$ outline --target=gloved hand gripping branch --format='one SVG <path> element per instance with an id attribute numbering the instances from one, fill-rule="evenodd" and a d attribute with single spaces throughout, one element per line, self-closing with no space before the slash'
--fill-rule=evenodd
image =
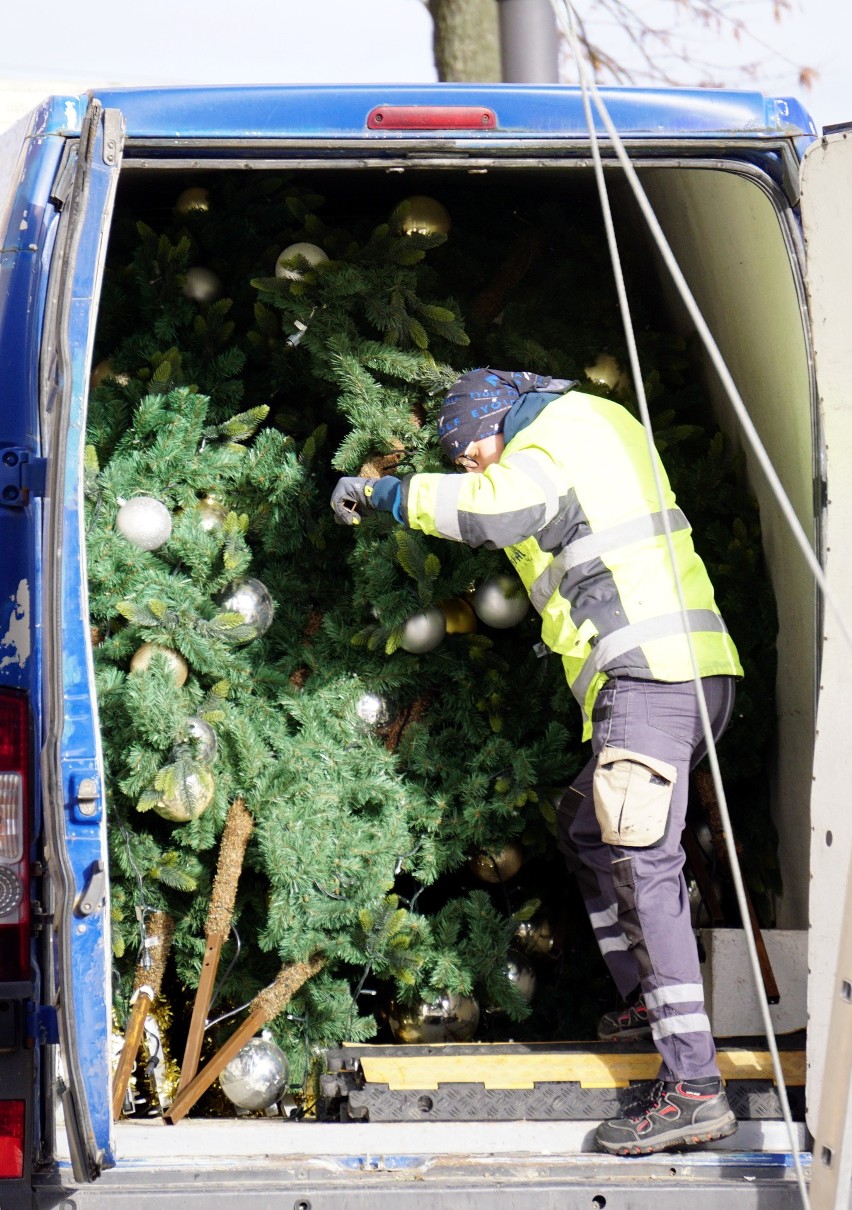
<path id="1" fill-rule="evenodd" d="M 401 495 L 401 482 L 392 476 L 384 476 L 380 478 L 342 477 L 334 488 L 331 499 L 331 506 L 338 524 L 351 526 L 359 524 L 362 518 L 367 512 L 378 509 L 392 512 L 398 521 L 402 519 L 399 510 Z"/>

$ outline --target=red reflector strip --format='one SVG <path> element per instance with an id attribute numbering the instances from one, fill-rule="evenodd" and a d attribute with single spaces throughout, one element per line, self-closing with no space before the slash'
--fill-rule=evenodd
<path id="1" fill-rule="evenodd" d="M 0 1101 L 0 1178 L 19 1178 L 23 1176 L 24 1159 L 25 1103 L 22 1099 L 13 1101 Z"/>
<path id="2" fill-rule="evenodd" d="M 378 106 L 370 112 L 367 119 L 367 127 L 372 130 L 386 129 L 393 130 L 430 130 L 441 129 L 450 130 L 467 129 L 472 130 L 495 129 L 497 125 L 497 118 L 494 111 L 486 107 L 464 106 Z"/>

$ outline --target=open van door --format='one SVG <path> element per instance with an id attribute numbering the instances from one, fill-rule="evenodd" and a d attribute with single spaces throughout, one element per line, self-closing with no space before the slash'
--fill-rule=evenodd
<path id="1" fill-rule="evenodd" d="M 88 625 L 82 486 L 86 405 L 91 354 L 107 241 L 123 147 L 124 125 L 120 112 L 91 99 L 82 122 L 78 140 L 68 140 L 66 160 L 56 182 L 54 199 L 61 213 L 51 262 L 41 369 L 41 428 L 49 466 L 45 515 L 43 639 L 45 741 L 42 756 L 46 866 L 53 892 L 53 992 L 58 1012 L 61 1065 L 58 1081 L 75 1180 L 91 1181 L 112 1164 L 110 1092 L 105 1081 L 103 1055 L 110 1052 L 111 1014 L 107 858 L 102 762 Z"/>
<path id="2" fill-rule="evenodd" d="M 852 826 L 848 805 L 850 734 L 848 702 L 849 669 L 852 653 L 833 609 L 825 606 L 811 813 L 811 873 L 808 1005 L 808 1125 L 815 1136 L 813 1186 L 829 1183 L 846 1206 L 852 1162 L 852 1115 L 849 1100 L 852 1051 L 852 924 L 848 912 Z M 823 494 L 826 573 L 833 597 L 843 612 L 847 635 L 852 629 L 852 401 L 852 332 L 852 240 L 848 229 L 852 196 L 852 127 L 828 132 L 808 149 L 801 167 L 801 208 L 806 249 L 806 276 L 825 455 Z M 819 1201 L 820 1206 L 835 1205 L 834 1196 Z"/>

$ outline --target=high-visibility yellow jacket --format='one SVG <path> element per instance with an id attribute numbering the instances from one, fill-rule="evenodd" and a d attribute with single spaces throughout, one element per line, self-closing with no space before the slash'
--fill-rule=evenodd
<path id="1" fill-rule="evenodd" d="M 691 681 L 693 668 L 644 427 L 619 404 L 575 390 L 550 401 L 530 423 L 507 442 L 500 460 L 481 473 L 415 474 L 403 481 L 401 509 L 404 523 L 413 529 L 476 546 L 505 549 L 542 619 L 542 639 L 548 648 L 561 654 L 568 682 L 583 712 L 586 738 L 591 732 L 592 707 L 600 687 L 608 678 L 621 675 L 666 682 Z M 717 608 L 708 574 L 692 543 L 690 524 L 677 506 L 662 464 L 655 453 L 691 637 L 700 675 L 743 675 L 736 649 Z"/>

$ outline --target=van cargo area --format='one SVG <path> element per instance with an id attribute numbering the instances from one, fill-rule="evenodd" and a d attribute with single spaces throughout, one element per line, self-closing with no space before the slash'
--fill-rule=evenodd
<path id="1" fill-rule="evenodd" d="M 244 89 L 229 98 L 203 89 L 104 93 L 83 122 L 79 162 L 63 158 L 50 193 L 58 211 L 45 271 L 41 411 L 48 480 L 45 559 L 45 864 L 54 919 L 43 932 L 58 961 L 44 994 L 59 1002 L 59 1045 L 42 1047 L 39 1206 L 172 1203 L 330 1208 L 384 1205 L 681 1207 L 685 1196 L 744 1207 L 800 1205 L 793 1152 L 810 1165 L 835 964 L 847 844 L 830 819 L 836 774 L 813 789 L 819 685 L 838 673 L 822 653 L 826 623 L 813 578 L 609 142 L 601 142 L 604 172 L 655 436 L 747 671 L 721 754 L 741 864 L 776 993 L 769 995 L 793 1119 L 793 1139 L 785 1126 L 712 799 L 694 802 L 686 869 L 710 1015 L 739 1128 L 733 1138 L 676 1154 L 621 1161 L 593 1152 L 594 1127 L 657 1069 L 652 1045 L 596 1042 L 595 1021 L 618 1003 L 554 833 L 559 801 L 583 757 L 578 720 L 557 658 L 535 653 L 537 621 L 474 616 L 475 584 L 509 569 L 501 552 L 447 553 L 448 542 L 406 544 L 389 517 L 334 531 L 327 500 L 338 475 L 434 470 L 436 403 L 449 372 L 485 364 L 549 374 L 637 408 L 581 98 L 574 89 L 444 86 L 439 89 Z M 822 561 L 831 524 L 826 475 L 825 386 L 819 381 L 800 202 L 800 161 L 813 133 L 798 107 L 755 94 L 605 93 L 641 184 L 802 528 Z M 233 870 L 235 933 L 220 928 L 215 997 L 197 1060 L 202 1072 L 284 964 L 300 976 L 282 1012 L 250 1017 L 290 1067 L 279 1097 L 266 1109 L 240 1107 L 214 1082 L 170 1125 L 198 979 L 210 955 L 209 899 L 229 805 L 244 797 L 255 828 Z M 497 935 L 512 957 L 469 989 L 478 1023 L 457 1037 L 448 1021 L 429 1024 L 385 941 L 419 912 L 436 954 L 439 934 L 458 964 Z M 392 842 L 380 795 L 400 770 L 403 795 L 460 822 L 443 851 L 430 824 L 390 870 L 387 916 L 357 906 L 364 944 L 343 920 Z M 293 735 L 306 736 L 296 815 L 256 753 L 257 735 L 286 761 L 272 699 Z M 198 757 L 203 733 L 168 737 L 183 693 L 187 712 L 219 732 L 219 753 L 205 778 L 176 786 L 156 769 Z M 335 828 L 317 757 L 346 776 L 354 829 L 333 838 L 342 854 L 331 875 L 316 830 Z M 117 509 L 138 497 L 166 501 L 169 540 L 130 536 L 124 567 Z M 209 628 L 241 625 L 229 580 L 270 590 L 274 619 L 228 636 Z M 315 938 L 337 929 L 334 955 L 306 970 L 289 904 L 302 896 Z M 112 1079 L 135 1005 L 148 999 L 148 1014 L 114 1123 Z M 465 763 L 448 739 L 455 716 L 461 748 L 484 718 L 481 786 L 450 780 Z M 404 644 L 405 602 L 411 612 L 442 606 L 441 635 L 418 648 Z M 212 458 L 209 491 L 182 464 L 179 441 Z M 486 113 L 479 130 L 448 129 L 436 105 Z M 187 639 L 194 592 L 214 587 L 219 603 Z M 523 754 L 498 772 L 486 764 L 492 739 Z M 249 463 L 258 469 L 247 495 L 227 497 Z M 150 919 L 175 908 L 165 948 Z M 235 720 L 243 689 L 260 703 L 251 719 Z M 40 117 L 46 131 L 61 130 L 57 99 Z M 814 246 L 827 264 L 829 241 L 814 218 Z M 177 575 L 189 586 L 182 601 L 169 597 Z M 266 473 L 274 454 L 292 480 Z M 190 666 L 176 689 L 172 658 Z M 370 409 L 386 393 L 386 425 Z"/>

